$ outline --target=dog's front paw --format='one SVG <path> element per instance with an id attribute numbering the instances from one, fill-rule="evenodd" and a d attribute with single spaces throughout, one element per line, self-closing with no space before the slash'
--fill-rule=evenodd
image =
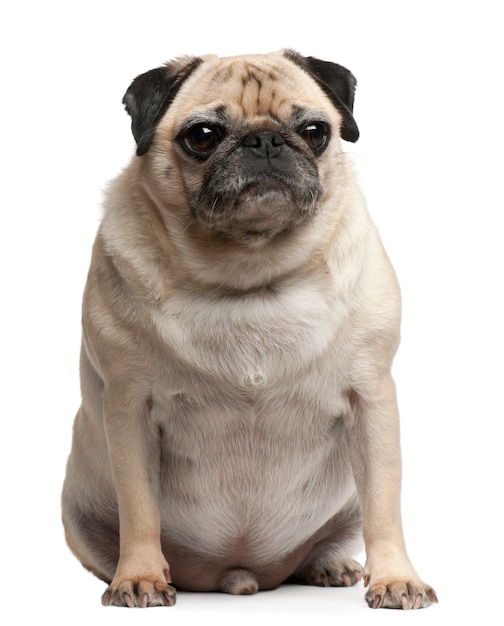
<path id="1" fill-rule="evenodd" d="M 176 598 L 176 590 L 166 581 L 170 580 L 169 574 L 166 574 L 166 580 L 161 580 L 157 578 L 148 576 L 118 580 L 114 579 L 103 595 L 102 598 L 102 604 L 106 606 L 126 606 L 131 608 L 135 607 L 164 606 L 171 606 L 175 604 Z"/>
<path id="2" fill-rule="evenodd" d="M 429 586 L 418 580 L 413 580 L 409 581 L 379 578 L 375 581 L 372 581 L 365 597 L 368 604 L 371 608 L 417 609 L 426 607 L 433 603 L 437 603 L 438 601 L 435 591 Z"/>

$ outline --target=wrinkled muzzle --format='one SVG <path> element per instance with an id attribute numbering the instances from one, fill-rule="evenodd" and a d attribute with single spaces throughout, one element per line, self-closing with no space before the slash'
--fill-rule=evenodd
<path id="1" fill-rule="evenodd" d="M 270 239 L 281 233 L 290 231 L 308 222 L 316 212 L 322 193 L 316 162 L 295 147 L 288 144 L 279 133 L 265 131 L 248 134 L 230 154 L 210 165 L 205 175 L 202 186 L 191 205 L 192 217 L 211 230 L 228 238 L 241 240 L 253 237 L 265 237 Z"/>

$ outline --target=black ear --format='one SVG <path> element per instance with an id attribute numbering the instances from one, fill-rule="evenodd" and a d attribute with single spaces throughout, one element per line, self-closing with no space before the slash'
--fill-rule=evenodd
<path id="1" fill-rule="evenodd" d="M 137 144 L 136 155 L 141 156 L 147 153 L 151 144 L 156 127 L 184 82 L 203 60 L 199 58 L 185 58 L 169 63 L 162 67 L 151 70 L 135 78 L 123 97 L 123 103 L 132 119 L 132 132 Z"/>
<path id="2" fill-rule="evenodd" d="M 340 65 L 318 59 L 314 57 L 304 57 L 292 50 L 286 50 L 283 54 L 310 74 L 330 99 L 343 116 L 342 125 L 340 132 L 343 139 L 355 143 L 359 137 L 359 131 L 353 115 L 353 108 L 355 89 L 357 81 L 350 71 Z"/>

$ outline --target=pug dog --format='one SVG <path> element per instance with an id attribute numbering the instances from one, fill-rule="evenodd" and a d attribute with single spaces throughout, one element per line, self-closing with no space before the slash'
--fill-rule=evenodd
<path id="1" fill-rule="evenodd" d="M 352 113 L 356 78 L 342 66 L 285 50 L 267 55 L 180 58 L 136 78 L 123 97 L 136 143 L 136 155 L 108 189 L 83 299 L 83 335 L 80 365 L 82 403 L 75 420 L 62 498 L 63 521 L 68 545 L 84 566 L 109 585 L 102 597 L 103 605 L 145 606 L 174 605 L 176 589 L 251 594 L 287 583 L 347 587 L 363 580 L 369 607 L 420 608 L 437 601 L 435 592 L 419 578 L 407 555 L 401 525 L 400 502 L 401 467 L 398 411 L 391 366 L 399 341 L 400 297 L 396 279 L 340 141 L 355 142 L 360 134 Z M 363 536 L 366 553 L 364 569 L 354 560 Z"/>

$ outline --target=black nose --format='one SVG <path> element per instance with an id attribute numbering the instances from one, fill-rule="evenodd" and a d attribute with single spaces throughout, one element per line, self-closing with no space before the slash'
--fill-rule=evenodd
<path id="1" fill-rule="evenodd" d="M 277 157 L 281 154 L 284 141 L 282 137 L 278 133 L 267 131 L 249 133 L 243 140 L 242 144 L 245 148 L 250 149 L 255 156 L 259 158 L 273 158 Z"/>

